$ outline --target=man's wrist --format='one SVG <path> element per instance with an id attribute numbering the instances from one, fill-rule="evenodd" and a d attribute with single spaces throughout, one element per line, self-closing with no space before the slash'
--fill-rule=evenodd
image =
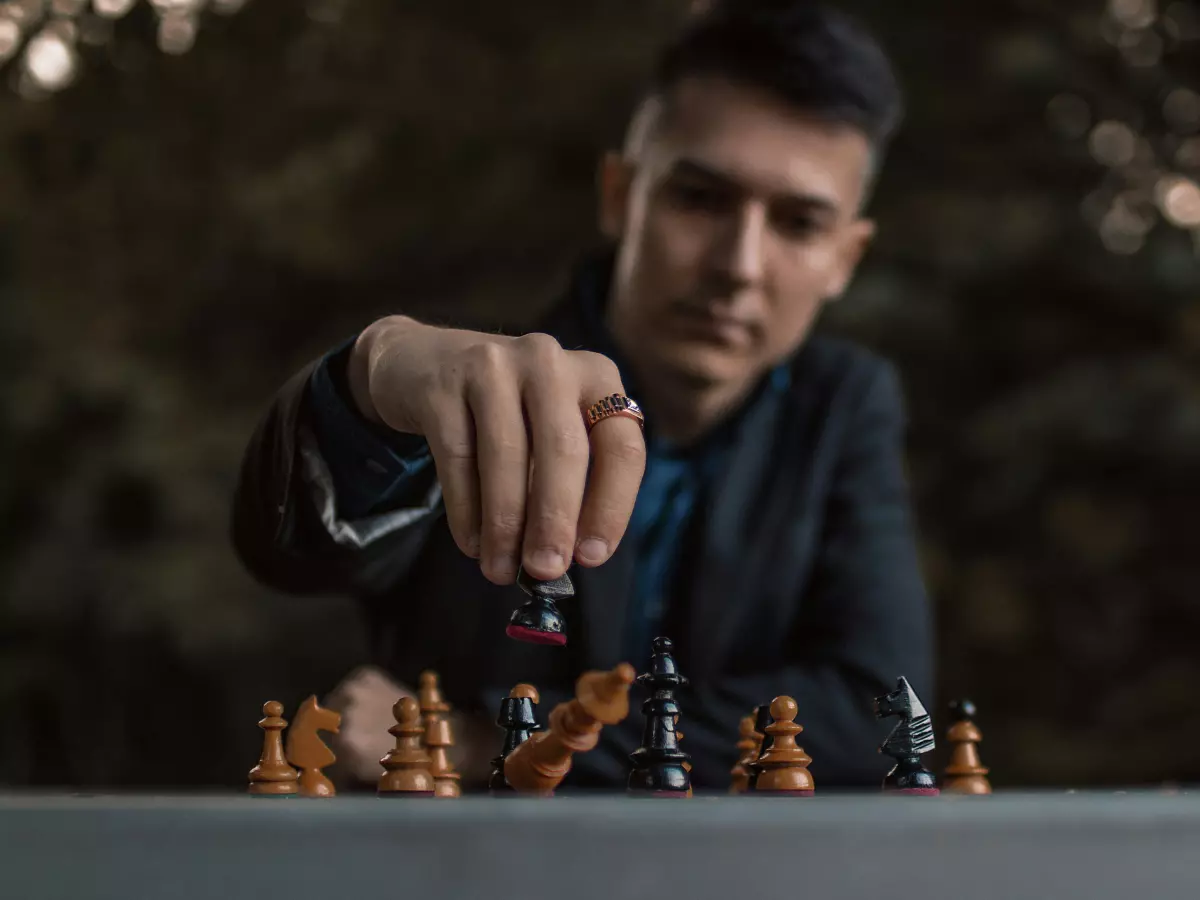
<path id="1" fill-rule="evenodd" d="M 409 329 L 419 324 L 406 316 L 391 316 L 376 321 L 361 332 L 351 349 L 346 366 L 346 383 L 350 397 L 359 413 L 368 421 L 377 425 L 383 425 L 384 421 L 375 404 L 371 392 L 371 376 L 381 353 L 385 351 L 383 342 L 390 338 L 394 338 L 400 329 Z"/>

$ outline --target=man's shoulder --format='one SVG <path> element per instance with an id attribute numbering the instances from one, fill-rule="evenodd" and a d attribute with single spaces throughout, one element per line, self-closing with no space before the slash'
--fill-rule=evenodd
<path id="1" fill-rule="evenodd" d="M 812 335 L 802 346 L 795 356 L 791 368 L 791 388 L 794 396 L 805 397 L 819 396 L 829 402 L 859 403 L 865 395 L 883 388 L 894 388 L 897 380 L 894 365 L 875 351 L 849 340 L 829 335 Z"/>

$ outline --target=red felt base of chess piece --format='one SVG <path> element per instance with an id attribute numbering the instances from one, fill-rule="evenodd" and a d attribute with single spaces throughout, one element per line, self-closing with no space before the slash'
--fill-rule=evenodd
<path id="1" fill-rule="evenodd" d="M 506 635 L 510 638 L 525 642 L 544 645 L 563 646 L 567 645 L 567 636 L 562 633 L 545 632 L 513 624 L 509 624 L 506 628 Z"/>
<path id="2" fill-rule="evenodd" d="M 931 796 L 940 796 L 940 788 L 906 788 L 904 789 L 885 790 L 885 794 L 896 795 Z"/>

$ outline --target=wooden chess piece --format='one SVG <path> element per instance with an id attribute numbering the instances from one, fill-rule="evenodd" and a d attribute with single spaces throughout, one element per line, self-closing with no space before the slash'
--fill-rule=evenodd
<path id="1" fill-rule="evenodd" d="M 925 796 L 938 796 L 940 792 L 934 774 L 924 766 L 921 756 L 936 748 L 931 718 L 906 678 L 900 675 L 895 690 L 875 698 L 874 704 L 876 717 L 880 719 L 895 717 L 899 720 L 878 751 L 891 757 L 897 762 L 884 779 L 883 790 L 894 795 Z"/>
<path id="2" fill-rule="evenodd" d="M 434 720 L 450 711 L 450 705 L 443 700 L 437 673 L 431 670 L 427 670 L 421 673 L 419 682 L 418 697 L 424 727 L 427 732 Z"/>
<path id="3" fill-rule="evenodd" d="M 804 728 L 794 721 L 798 711 L 798 705 L 792 697 L 781 696 L 774 699 L 770 706 L 771 724 L 766 727 L 766 734 L 770 739 L 770 745 L 757 760 L 758 777 L 755 783 L 755 791 L 792 796 L 812 796 L 814 792 L 814 780 L 807 767 L 812 760 L 797 743 L 796 737 Z"/>
<path id="4" fill-rule="evenodd" d="M 299 791 L 297 771 L 288 764 L 283 751 L 282 731 L 289 725 L 282 717 L 283 705 L 277 701 L 270 701 L 263 705 L 264 718 L 257 723 L 264 733 L 262 752 L 258 763 L 249 773 L 248 794 L 256 796 L 293 796 Z"/>
<path id="5" fill-rule="evenodd" d="M 418 701 L 410 697 L 403 697 L 392 707 L 396 723 L 388 731 L 397 738 L 395 747 L 379 761 L 386 772 L 379 779 L 377 790 L 380 797 L 433 797 L 435 785 L 429 769 L 431 760 L 422 745 L 423 728 L 421 724 L 421 714 Z"/>
<path id="6" fill-rule="evenodd" d="M 461 776 L 453 768 L 448 757 L 448 748 L 454 745 L 449 721 L 442 714 L 434 718 L 431 723 L 426 726 L 424 740 L 429 753 L 430 761 L 429 771 L 433 779 L 435 796 L 441 798 L 456 798 L 461 796 L 460 780 Z"/>
<path id="7" fill-rule="evenodd" d="M 602 726 L 616 724 L 625 718 L 629 711 L 629 690 L 636 676 L 634 668 L 626 662 L 607 672 L 586 672 L 576 682 L 576 697 L 555 707 L 550 714 L 548 730 L 535 733 L 509 753 L 503 763 L 505 780 L 516 792 L 550 796 L 569 772 L 574 754 L 589 751 L 597 745 Z"/>
<path id="8" fill-rule="evenodd" d="M 681 765 L 688 774 L 689 778 L 689 785 L 686 794 L 687 797 L 693 797 L 693 789 L 690 783 L 690 774 L 692 770 L 692 766 L 690 759 L 682 762 Z M 679 720 L 679 715 L 675 715 L 674 721 L 676 726 L 675 733 L 677 745 L 681 747 L 682 742 L 685 737 L 685 733 L 678 728 Z"/>
<path id="9" fill-rule="evenodd" d="M 952 702 L 950 709 L 954 721 L 947 734 L 947 740 L 952 745 L 951 758 L 944 772 L 943 789 L 953 793 L 971 795 L 987 795 L 993 792 L 987 777 L 989 770 L 982 765 L 977 746 L 982 740 L 981 732 L 973 721 L 977 709 L 969 699 Z"/>
<path id="10" fill-rule="evenodd" d="M 650 695 L 642 704 L 644 720 L 642 743 L 629 757 L 632 765 L 627 782 L 627 790 L 631 796 L 666 798 L 685 798 L 691 796 L 690 774 L 682 764 L 689 761 L 689 756 L 678 748 L 674 723 L 681 712 L 675 698 L 676 691 L 688 686 L 688 680 L 680 672 L 674 656 L 673 642 L 667 636 L 653 639 L 649 671 L 638 676 L 637 681 Z"/>
<path id="11" fill-rule="evenodd" d="M 555 601 L 573 598 L 575 594 L 573 583 L 567 573 L 552 581 L 540 581 L 527 574 L 523 567 L 519 567 L 516 581 L 517 586 L 530 598 L 512 612 L 506 631 L 507 636 L 519 641 L 556 646 L 565 646 L 567 642 L 566 623 Z"/>
<path id="12" fill-rule="evenodd" d="M 739 725 L 739 740 L 735 746 L 739 753 L 739 757 L 731 771 L 731 783 L 729 793 L 737 795 L 745 792 L 749 789 L 751 772 L 749 766 L 754 764 L 759 754 L 759 737 L 754 728 L 754 717 L 749 715 L 741 719 Z"/>
<path id="13" fill-rule="evenodd" d="M 754 726 L 754 733 L 756 744 L 753 756 L 747 760 L 747 766 L 750 776 L 747 791 L 754 791 L 759 772 L 757 765 L 758 759 L 770 748 L 771 739 L 766 732 L 767 726 L 771 724 L 770 704 L 761 704 L 753 710 Z"/>
<path id="14" fill-rule="evenodd" d="M 334 763 L 337 757 L 319 736 L 320 730 L 338 734 L 342 718 L 339 712 L 321 707 L 314 695 L 309 697 L 300 705 L 288 730 L 286 741 L 286 755 L 288 762 L 300 769 L 299 791 L 302 796 L 313 798 L 333 797 L 336 793 L 333 783 L 324 775 L 321 769 Z"/>

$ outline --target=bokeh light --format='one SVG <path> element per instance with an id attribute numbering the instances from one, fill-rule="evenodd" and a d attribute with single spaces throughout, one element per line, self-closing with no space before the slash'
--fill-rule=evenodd
<path id="1" fill-rule="evenodd" d="M 138 0 L 93 0 L 93 8 L 97 15 L 107 18 L 120 18 L 127 14 Z"/>
<path id="2" fill-rule="evenodd" d="M 198 28 L 196 18 L 188 11 L 173 11 L 165 14 L 160 18 L 158 32 L 158 45 L 163 52 L 174 55 L 186 53 L 194 44 Z"/>
<path id="3" fill-rule="evenodd" d="M 1193 168 L 1200 169 L 1200 138 L 1192 137 L 1180 143 L 1175 155 L 1176 165 L 1181 168 Z"/>
<path id="4" fill-rule="evenodd" d="M 110 42 L 114 33 L 114 21 L 128 15 L 138 0 L 0 0 L 0 67 L 20 54 L 24 63 L 10 81 L 20 95 L 28 99 L 41 99 L 69 85 L 78 74 L 80 59 L 76 51 L 76 45 L 102 46 Z M 171 54 L 184 54 L 194 45 L 200 25 L 200 14 L 208 9 L 226 16 L 238 12 L 247 0 L 145 0 L 157 15 L 158 22 L 156 42 L 162 51 Z M 35 32 L 38 36 L 27 41 L 22 54 L 22 41 Z"/>
<path id="5" fill-rule="evenodd" d="M 1127 30 L 1118 40 L 1118 46 L 1123 56 L 1130 65 L 1144 68 L 1158 65 L 1162 60 L 1164 49 L 1164 42 L 1158 33 L 1150 29 Z"/>
<path id="6" fill-rule="evenodd" d="M 1177 0 L 1167 7 L 1163 16 L 1163 22 L 1164 30 L 1173 38 L 1180 41 L 1186 41 L 1200 39 L 1200 11 L 1191 3 L 1181 0 Z"/>
<path id="7" fill-rule="evenodd" d="M 1107 120 L 1099 123 L 1093 128 L 1089 136 L 1089 149 L 1095 159 L 1102 164 L 1113 168 L 1125 165 L 1132 161 L 1137 149 L 1137 136 L 1131 128 L 1124 123 L 1112 120 Z"/>
<path id="8" fill-rule="evenodd" d="M 1163 104 L 1163 115 L 1176 133 L 1183 134 L 1192 133 L 1200 129 L 1200 94 L 1188 88 L 1180 87 L 1170 92 Z"/>
<path id="9" fill-rule="evenodd" d="M 15 54 L 20 45 L 22 35 L 20 26 L 12 19 L 0 16 L 0 62 L 5 61 Z"/>
<path id="10" fill-rule="evenodd" d="M 1114 20 L 1127 28 L 1134 29 L 1145 29 L 1153 24 L 1157 16 L 1157 6 L 1154 0 L 1110 0 L 1108 7 L 1109 13 Z"/>
<path id="11" fill-rule="evenodd" d="M 1180 228 L 1189 228 L 1200 227 L 1200 185 L 1191 179 L 1180 175 L 1171 175 L 1160 179 L 1155 188 L 1156 201 L 1165 219 Z"/>
<path id="12" fill-rule="evenodd" d="M 48 91 L 58 91 L 69 85 L 75 76 L 77 68 L 77 60 L 74 50 L 61 33 L 60 29 L 45 29 L 29 41 L 26 47 L 24 58 L 25 71 L 36 86 Z"/>

